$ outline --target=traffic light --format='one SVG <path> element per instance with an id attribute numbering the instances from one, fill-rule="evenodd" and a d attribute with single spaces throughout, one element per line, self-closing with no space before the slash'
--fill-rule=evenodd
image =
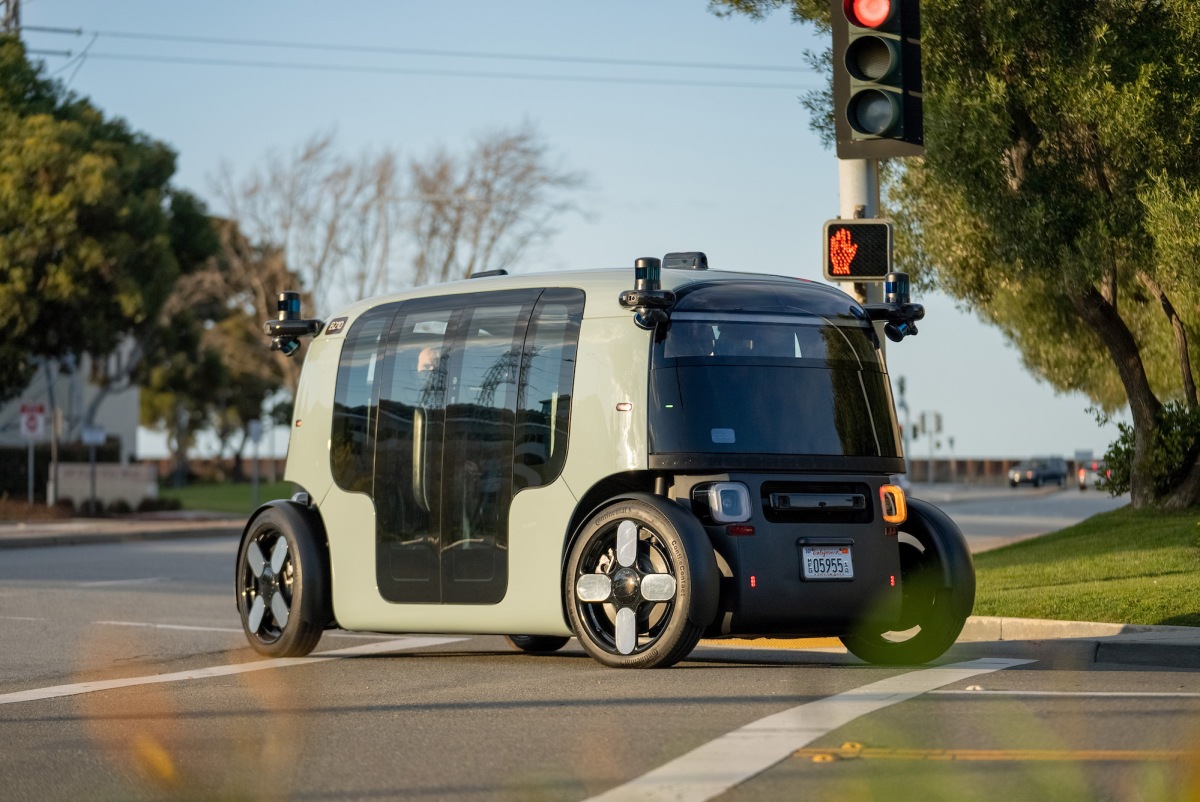
<path id="1" fill-rule="evenodd" d="M 824 230 L 824 278 L 834 281 L 883 281 L 891 271 L 892 241 L 892 225 L 888 221 L 876 219 L 838 219 L 825 222 Z"/>
<path id="2" fill-rule="evenodd" d="M 837 154 L 840 159 L 888 158 L 921 155 L 924 151 L 920 54 L 920 24 L 918 0 L 831 0 L 831 18 L 833 34 L 833 85 Z"/>

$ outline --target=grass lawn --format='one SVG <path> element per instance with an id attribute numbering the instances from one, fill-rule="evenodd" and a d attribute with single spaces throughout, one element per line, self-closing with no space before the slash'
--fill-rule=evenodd
<path id="1" fill-rule="evenodd" d="M 1167 512 L 1124 508 L 1095 516 L 1065 530 L 976 555 L 977 591 L 974 615 L 983 615 L 1121 623 L 1200 626 L 1200 512 Z"/>
<path id="2" fill-rule="evenodd" d="M 178 499 L 182 504 L 184 509 L 210 511 L 249 515 L 255 508 L 252 497 L 253 492 L 251 483 L 230 483 L 195 484 L 180 488 L 161 486 L 159 492 L 160 497 Z M 290 498 L 294 491 L 292 482 L 279 481 L 274 483 L 259 482 L 259 504 L 278 498 Z"/>

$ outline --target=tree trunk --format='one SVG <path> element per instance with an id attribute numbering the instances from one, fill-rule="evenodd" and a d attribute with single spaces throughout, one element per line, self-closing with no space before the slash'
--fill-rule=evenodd
<path id="1" fill-rule="evenodd" d="M 1153 483 L 1147 478 L 1149 453 L 1161 406 L 1150 387 L 1137 343 L 1115 307 L 1110 304 L 1095 287 L 1087 287 L 1084 291 L 1069 293 L 1069 298 L 1079 317 L 1091 328 L 1104 344 L 1117 368 L 1128 399 L 1135 435 L 1133 463 L 1131 469 L 1131 491 L 1132 505 L 1136 508 L 1152 505 L 1155 500 Z"/>
<path id="2" fill-rule="evenodd" d="M 1183 480 L 1163 499 L 1158 503 L 1163 509 L 1183 509 L 1200 505 L 1200 457 L 1193 457 L 1189 468 Z"/>
<path id="3" fill-rule="evenodd" d="M 1180 366 L 1184 399 L 1189 409 L 1195 409 L 1197 405 L 1197 389 L 1193 378 L 1186 330 L 1176 310 L 1163 289 L 1152 276 L 1139 271 L 1138 277 L 1159 303 L 1172 326 L 1176 342 L 1177 356 Z"/>

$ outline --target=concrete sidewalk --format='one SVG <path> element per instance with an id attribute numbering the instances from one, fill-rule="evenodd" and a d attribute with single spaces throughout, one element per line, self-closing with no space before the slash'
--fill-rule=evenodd
<path id="1" fill-rule="evenodd" d="M 972 616 L 953 648 L 956 652 L 1019 655 L 1062 667 L 1112 664 L 1200 669 L 1200 627 L 1174 627 Z M 0 523 L 0 550 L 11 549 L 163 539 L 214 537 L 236 537 L 243 529 L 247 517 L 205 512 L 176 512 L 103 519 L 76 519 L 23 523 Z M 787 641 L 763 642 L 781 646 Z"/>

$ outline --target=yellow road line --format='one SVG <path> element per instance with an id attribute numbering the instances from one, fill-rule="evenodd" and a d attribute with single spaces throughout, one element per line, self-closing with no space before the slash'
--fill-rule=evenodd
<path id="1" fill-rule="evenodd" d="M 815 649 L 844 648 L 840 640 L 834 637 L 826 638 L 802 638 L 780 639 L 765 638 L 747 639 L 705 639 L 700 642 L 704 645 L 719 647 L 790 649 Z"/>
<path id="2" fill-rule="evenodd" d="M 1050 761 L 1081 762 L 1156 762 L 1190 760 L 1200 761 L 1200 752 L 1176 750 L 1049 750 L 1015 749 L 1003 750 L 886 748 L 866 747 L 856 743 L 848 743 L 839 748 L 807 748 L 794 751 L 793 756 L 819 762 L 830 762 L 847 759 L 869 759 L 979 762 L 988 761 L 1027 762 Z"/>

